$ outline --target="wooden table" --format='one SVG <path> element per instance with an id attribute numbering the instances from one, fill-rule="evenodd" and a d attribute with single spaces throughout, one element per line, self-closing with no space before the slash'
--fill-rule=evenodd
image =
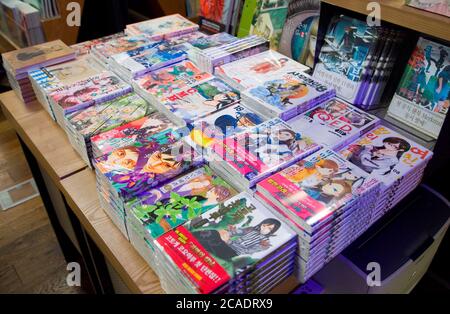
<path id="1" fill-rule="evenodd" d="M 40 192 L 56 235 L 67 261 L 81 260 L 87 272 L 94 292 L 99 293 L 114 293 L 116 290 L 107 265 L 111 265 L 115 272 L 129 291 L 135 293 L 163 293 L 158 277 L 113 223 L 101 208 L 96 190 L 95 174 L 84 162 L 72 147 L 64 131 L 51 118 L 37 101 L 25 106 L 13 92 L 0 93 L 0 103 L 5 115 L 15 129 Z M 287 293 L 293 290 L 299 283 L 292 277 L 274 289 L 273 293 Z"/>

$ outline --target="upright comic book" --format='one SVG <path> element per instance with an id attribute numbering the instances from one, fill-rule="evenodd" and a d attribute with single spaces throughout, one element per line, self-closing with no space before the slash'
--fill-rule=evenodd
<path id="1" fill-rule="evenodd" d="M 309 70 L 309 68 L 273 50 L 270 50 L 233 62 L 225 64 L 216 68 L 215 71 L 215 75 L 221 78 L 234 87 L 240 90 L 254 87 L 281 73 L 286 73 L 296 71 L 304 72 Z"/>
<path id="2" fill-rule="evenodd" d="M 215 156 L 218 160 L 211 162 L 211 167 L 219 167 L 219 174 L 228 173 L 227 178 L 233 177 L 232 182 L 247 188 L 254 186 L 255 183 L 277 171 L 307 156 L 320 149 L 320 145 L 315 142 L 309 137 L 303 135 L 292 130 L 290 126 L 280 119 L 276 118 L 267 121 L 246 131 L 227 138 L 214 144 L 211 149 Z"/>
<path id="3" fill-rule="evenodd" d="M 144 227 L 150 239 L 156 239 L 168 231 L 188 221 L 196 218 L 223 202 L 237 194 L 237 193 L 228 183 L 218 176 L 209 168 L 209 167 L 205 166 L 194 170 L 142 195 L 139 199 L 133 202 L 131 211 L 139 220 Z"/>
<path id="4" fill-rule="evenodd" d="M 450 103 L 450 47 L 422 38 L 420 38 L 414 51 L 407 65 L 395 94 L 389 107 L 388 115 L 436 139 L 438 138 L 442 126 L 449 109 Z"/>
<path id="5" fill-rule="evenodd" d="M 338 149 L 349 143 L 370 130 L 380 123 L 380 119 L 336 98 L 332 99 L 288 121 L 289 125 L 297 132 L 309 134 L 317 143 L 334 149 Z"/>
<path id="6" fill-rule="evenodd" d="M 215 142 L 220 141 L 237 133 L 245 131 L 252 127 L 260 124 L 266 120 L 265 118 L 244 107 L 243 105 L 239 103 L 226 108 L 218 112 L 201 119 L 199 121 L 195 121 L 193 125 L 189 127 L 189 133 L 185 138 L 188 143 L 200 152 L 207 158 L 209 157 L 208 148 L 212 146 Z"/>
<path id="7" fill-rule="evenodd" d="M 173 130 L 175 126 L 163 113 L 156 112 L 149 115 L 102 133 L 96 135 L 91 138 L 93 153 L 94 157 L 99 157 L 109 153 L 114 150 L 131 145 L 135 142 L 144 143 L 147 141 L 151 140 L 152 136 L 164 131 Z"/>
<path id="8" fill-rule="evenodd" d="M 182 140 L 177 138 L 171 131 L 166 131 L 153 136 L 151 141 L 147 141 L 144 143 L 136 142 L 131 146 L 120 148 L 95 159 L 94 165 L 99 179 L 117 197 L 121 198 L 126 201 L 132 197 L 144 192 L 200 164 L 201 160 L 194 150 Z"/>
<path id="9" fill-rule="evenodd" d="M 152 19 L 145 21 L 127 25 L 125 31 L 128 34 L 144 34 L 150 38 L 154 40 L 159 40 L 164 38 L 168 38 L 183 34 L 190 33 L 198 30 L 199 26 L 185 18 L 179 14 L 174 14 Z"/>
<path id="10" fill-rule="evenodd" d="M 192 292 L 203 293 L 211 293 L 225 285 L 233 287 L 241 274 L 256 271 L 257 264 L 261 264 L 262 269 L 269 267 L 264 261 L 269 258 L 294 238 L 294 233 L 257 201 L 245 193 L 241 193 L 223 203 L 182 226 L 166 233 L 157 239 L 157 243 L 168 260 L 181 275 L 186 278 L 192 287 Z"/>
<path id="11" fill-rule="evenodd" d="M 291 71 L 284 74 L 269 78 L 257 86 L 246 90 L 242 93 L 244 101 L 253 109 L 263 114 L 268 117 L 279 117 L 286 121 L 335 96 L 335 90 L 329 87 L 317 80 L 302 72 L 296 71 Z"/>

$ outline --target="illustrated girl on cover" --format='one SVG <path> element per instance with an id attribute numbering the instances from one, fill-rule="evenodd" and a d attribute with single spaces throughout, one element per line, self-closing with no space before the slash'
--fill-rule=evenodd
<path id="1" fill-rule="evenodd" d="M 346 104 L 336 100 L 331 100 L 326 106 L 325 108 L 326 112 L 333 116 L 333 118 L 336 118 L 342 115 L 347 111 L 348 107 Z"/>
<path id="2" fill-rule="evenodd" d="M 250 90 L 250 93 L 254 96 L 261 99 L 270 104 L 281 109 L 292 103 L 290 99 L 295 99 L 303 97 L 307 95 L 309 90 L 306 85 L 293 80 L 274 80 L 274 81 L 265 82 L 264 86 L 258 86 Z"/>
<path id="3" fill-rule="evenodd" d="M 214 125 L 220 129 L 225 137 L 232 135 L 240 131 L 245 128 L 257 125 L 263 122 L 263 121 L 257 114 L 249 112 L 241 115 L 237 117 L 234 117 L 230 115 L 223 115 L 219 117 L 215 120 Z"/>
<path id="4" fill-rule="evenodd" d="M 342 180 L 331 180 L 333 181 L 325 182 L 322 184 L 315 187 L 309 187 L 303 188 L 304 192 L 305 192 L 311 197 L 325 205 L 329 203 L 334 200 L 339 200 L 344 196 L 352 191 L 351 186 L 346 181 Z"/>
<path id="5" fill-rule="evenodd" d="M 133 138 L 137 142 L 143 142 L 148 141 L 150 137 L 156 134 L 169 128 L 169 123 L 160 119 L 156 117 L 149 116 L 146 120 L 139 128 L 127 128 L 122 131 L 125 136 Z"/>
<path id="6" fill-rule="evenodd" d="M 278 70 L 284 67 L 288 60 L 288 58 L 281 58 L 275 61 L 271 60 L 267 60 L 256 64 L 249 68 L 251 70 L 259 74 L 264 74 L 269 72 Z"/>
<path id="7" fill-rule="evenodd" d="M 386 175 L 390 174 L 392 170 L 399 162 L 402 155 L 406 152 L 410 150 L 411 146 L 407 141 L 401 138 L 393 137 L 388 137 L 383 140 L 383 146 L 363 145 L 356 145 L 350 148 L 351 152 L 349 160 L 351 162 L 365 171 L 371 173 L 381 175 Z"/>
<path id="8" fill-rule="evenodd" d="M 299 167 L 294 166 L 285 170 L 286 176 L 290 181 L 297 183 L 302 187 L 313 187 L 317 186 L 322 182 L 331 180 L 335 174 L 339 171 L 339 167 L 337 163 L 330 159 L 326 159 L 316 162 L 318 163 L 300 162 Z M 287 170 L 292 169 L 291 172 Z"/>

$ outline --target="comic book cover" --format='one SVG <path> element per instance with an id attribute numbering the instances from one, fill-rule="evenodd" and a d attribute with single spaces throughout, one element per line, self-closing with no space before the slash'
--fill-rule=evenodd
<path id="1" fill-rule="evenodd" d="M 89 104 L 103 102 L 131 91 L 131 86 L 130 86 L 118 78 L 115 74 L 106 71 L 96 75 L 92 76 L 84 80 L 78 81 L 72 84 L 55 89 L 49 96 L 52 101 L 63 109 L 65 113 L 70 113 L 88 106 Z"/>
<path id="2" fill-rule="evenodd" d="M 170 179 L 198 165 L 201 161 L 195 151 L 182 140 L 179 139 L 170 131 L 159 133 L 151 138 L 153 139 L 144 143 L 136 142 L 131 146 L 120 148 L 95 159 L 94 166 L 100 175 L 101 173 L 113 189 L 118 195 L 126 200 Z"/>
<path id="3" fill-rule="evenodd" d="M 78 111 L 73 114 L 66 116 L 69 123 L 73 129 L 84 137 L 90 137 L 95 134 L 108 131 L 128 122 L 136 120 L 145 116 L 153 111 L 153 108 L 143 99 L 134 93 L 130 93 L 123 96 L 119 97 L 107 102 L 92 106 L 80 111 Z"/>
<path id="4" fill-rule="evenodd" d="M 185 276 L 190 279 L 201 293 L 211 293 L 241 273 L 249 269 L 275 252 L 288 242 L 294 238 L 293 232 L 257 201 L 247 194 L 241 193 L 194 219 L 161 236 L 157 241 L 160 246 Z"/>
<path id="5" fill-rule="evenodd" d="M 75 50 L 77 56 L 81 56 L 84 55 L 89 54 L 92 47 L 99 44 L 106 42 L 110 40 L 125 36 L 124 32 L 120 32 L 115 34 L 114 34 L 95 39 L 86 41 L 72 45 L 70 47 Z"/>
<path id="6" fill-rule="evenodd" d="M 391 102 L 388 112 L 389 115 L 399 120 L 436 139 L 437 139 L 450 105 L 450 48 L 444 45 L 433 42 L 424 38 L 420 38 L 416 47 L 407 65 L 395 94 Z"/>
<path id="7" fill-rule="evenodd" d="M 257 184 L 257 191 L 278 204 L 282 205 L 290 219 L 311 233 L 314 227 L 336 210 L 342 207 L 351 205 L 355 198 L 371 190 L 375 191 L 380 181 L 370 178 L 368 174 L 335 152 L 329 149 L 323 149 L 318 152 L 283 170 L 263 180 Z"/>
<path id="8" fill-rule="evenodd" d="M 247 180 L 251 182 L 265 175 L 270 175 L 270 173 L 290 164 L 320 149 L 320 145 L 314 142 L 310 137 L 304 136 L 293 131 L 291 127 L 279 118 L 275 118 L 267 121 L 244 132 L 235 135 L 213 144 L 212 151 L 219 156 L 230 166 L 243 176 Z"/>
<path id="9" fill-rule="evenodd" d="M 384 126 L 378 126 L 364 136 L 349 144 L 339 151 L 341 155 L 352 163 L 381 181 L 387 188 L 400 178 L 416 170 L 428 162 L 432 156 L 432 152 L 422 146 Z"/>
<path id="10" fill-rule="evenodd" d="M 361 135 L 365 134 L 369 130 L 375 127 L 380 121 L 378 118 L 363 111 L 351 105 L 336 98 L 332 99 L 288 121 L 289 124 L 296 132 L 309 134 L 316 142 L 322 145 L 337 149 L 350 142 Z"/>
<path id="11" fill-rule="evenodd" d="M 450 0 L 406 0 L 405 3 L 406 5 L 417 8 L 427 11 L 443 15 L 449 17 L 450 17 Z"/>
<path id="12" fill-rule="evenodd" d="M 242 94 L 251 99 L 255 99 L 272 113 L 266 116 L 278 116 L 286 120 L 299 114 L 307 110 L 313 106 L 334 96 L 334 90 L 328 87 L 319 81 L 304 73 L 296 71 L 292 71 L 278 77 L 274 77 L 265 81 L 261 85 L 245 90 Z"/>
<path id="13" fill-rule="evenodd" d="M 173 114 L 187 123 L 191 123 L 197 119 L 213 113 L 235 103 L 240 102 L 240 93 L 221 80 L 213 77 L 212 79 L 205 81 L 168 96 L 164 104 Z"/>
<path id="14" fill-rule="evenodd" d="M 251 88 L 261 84 L 274 76 L 293 71 L 299 71 L 303 72 L 308 70 L 308 67 L 304 66 L 293 60 L 273 50 L 269 50 L 234 62 L 231 62 L 215 68 L 215 74 L 223 79 L 234 81 L 241 89 Z"/>
<path id="15" fill-rule="evenodd" d="M 110 152 L 119 148 L 131 145 L 135 142 L 144 143 L 150 140 L 152 136 L 167 130 L 171 131 L 176 127 L 163 113 L 156 112 L 146 116 L 105 132 L 103 132 L 92 137 L 91 140 L 95 157 L 110 153 Z"/>
<path id="16" fill-rule="evenodd" d="M 179 14 L 173 14 L 133 24 L 127 25 L 125 30 L 127 34 L 138 34 L 142 33 L 152 39 L 156 40 L 164 38 L 169 38 L 178 35 L 189 33 L 198 30 L 199 26 L 185 18 Z"/>
<path id="17" fill-rule="evenodd" d="M 314 77 L 321 80 L 328 85 L 334 87 L 338 96 L 343 99 L 351 103 L 355 101 L 360 87 L 362 83 L 361 78 L 371 53 L 375 47 L 378 39 L 378 31 L 376 27 L 369 26 L 366 22 L 344 16 L 333 18 L 329 26 L 325 37 L 325 41 L 320 51 L 319 60 L 314 69 Z"/>
<path id="18" fill-rule="evenodd" d="M 186 60 L 173 65 L 155 71 L 135 79 L 134 82 L 140 89 L 152 95 L 156 98 L 165 101 L 166 97 L 172 94 L 194 85 L 202 81 L 212 78 L 211 74 L 200 70 L 193 62 Z"/>
<path id="19" fill-rule="evenodd" d="M 189 144 L 201 151 L 209 147 L 216 142 L 244 131 L 265 121 L 266 119 L 260 115 L 248 109 L 239 103 L 226 108 L 218 112 L 205 117 L 194 123 L 186 139 Z"/>
<path id="20" fill-rule="evenodd" d="M 237 41 L 238 40 L 236 37 L 229 34 L 225 32 L 221 32 L 221 33 L 214 34 L 206 37 L 200 38 L 197 39 L 189 42 L 190 45 L 200 50 L 204 50 L 210 48 L 220 46 L 224 44 L 226 44 Z"/>
<path id="21" fill-rule="evenodd" d="M 108 62 L 109 57 L 113 55 L 118 54 L 122 52 L 134 49 L 146 45 L 154 43 L 150 40 L 144 35 L 134 35 L 132 36 L 128 35 L 115 38 L 112 38 L 108 41 L 97 44 L 91 47 L 91 53 L 99 59 L 102 63 Z"/>
<path id="22" fill-rule="evenodd" d="M 221 24 L 225 26 L 225 31 L 228 31 L 230 26 L 233 13 L 234 3 L 237 0 L 210 1 L 212 0 L 199 0 L 199 15 L 207 19 Z"/>
<path id="23" fill-rule="evenodd" d="M 179 44 L 189 43 L 198 40 L 198 39 L 207 37 L 210 36 L 206 34 L 199 31 L 194 31 L 194 32 L 183 34 L 170 38 L 166 39 L 169 45 L 174 46 L 181 45 Z"/>
<path id="24" fill-rule="evenodd" d="M 149 233 L 151 238 L 156 239 L 164 233 L 197 217 L 237 194 L 237 192 L 225 181 L 214 173 L 208 166 L 204 166 L 166 183 L 160 187 L 149 191 L 139 197 L 137 201 L 132 204 L 132 211 Z"/>

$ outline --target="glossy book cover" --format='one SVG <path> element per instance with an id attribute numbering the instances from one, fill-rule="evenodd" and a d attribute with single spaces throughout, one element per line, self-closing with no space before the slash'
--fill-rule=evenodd
<path id="1" fill-rule="evenodd" d="M 160 187 L 149 191 L 140 196 L 136 201 L 132 203 L 132 211 L 154 240 L 166 232 L 188 221 L 197 217 L 237 194 L 237 192 L 225 181 L 214 173 L 208 166 L 205 166 L 194 170 L 180 177 L 168 182 Z"/>
<path id="2" fill-rule="evenodd" d="M 250 269 L 279 249 L 295 237 L 294 233 L 256 200 L 247 194 L 241 193 L 194 219 L 161 236 L 157 241 L 162 249 L 171 259 L 180 270 L 196 287 L 200 293 L 211 293 L 241 273 Z"/>
<path id="3" fill-rule="evenodd" d="M 154 42 L 150 40 L 144 35 L 137 35 L 131 36 L 127 35 L 122 37 L 112 38 L 105 42 L 95 45 L 91 48 L 91 52 L 96 55 L 102 59 L 107 59 L 111 56 L 120 53 L 153 43 Z"/>
<path id="4" fill-rule="evenodd" d="M 145 21 L 128 25 L 126 28 L 126 32 L 135 34 L 142 33 L 151 38 L 156 39 L 160 39 L 164 37 L 172 37 L 176 35 L 188 33 L 198 30 L 199 26 L 185 18 L 179 14 L 173 14 L 158 18 L 152 19 Z"/>

